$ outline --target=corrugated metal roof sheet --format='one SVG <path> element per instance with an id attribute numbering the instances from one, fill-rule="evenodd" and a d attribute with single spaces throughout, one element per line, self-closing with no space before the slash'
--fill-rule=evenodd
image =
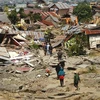
<path id="1" fill-rule="evenodd" d="M 49 8 L 53 6 L 55 4 L 52 3 L 48 5 Z"/>
<path id="2" fill-rule="evenodd" d="M 28 31 L 20 31 L 20 33 L 25 33 L 27 35 L 34 35 L 34 38 L 37 39 L 44 38 L 44 32 L 40 32 Z"/>
<path id="3" fill-rule="evenodd" d="M 48 7 L 50 8 L 54 5 L 55 5 L 60 9 L 66 9 L 71 8 L 69 7 L 71 6 L 66 3 L 58 2 L 54 4 L 50 4 Z"/>
<path id="4" fill-rule="evenodd" d="M 58 19 L 58 15 L 54 12 L 42 12 L 40 13 L 42 17 L 42 19 L 44 19 L 50 15 L 54 16 L 52 17 L 57 17 Z"/>
<path id="5" fill-rule="evenodd" d="M 46 20 L 42 20 L 42 23 L 48 26 L 53 26 L 55 25 L 51 22 Z"/>
<path id="6" fill-rule="evenodd" d="M 52 46 L 53 48 L 58 46 L 63 42 L 66 37 L 65 35 L 61 35 L 59 36 L 58 36 L 54 39 L 55 43 L 52 43 Z"/>
<path id="7" fill-rule="evenodd" d="M 86 29 L 85 32 L 88 36 L 89 35 L 100 34 L 100 30 L 90 30 Z"/>
<path id="8" fill-rule="evenodd" d="M 67 25 L 61 28 L 63 29 L 60 29 L 64 31 L 68 30 L 69 26 L 70 25 Z"/>
<path id="9" fill-rule="evenodd" d="M 51 15 L 50 16 L 55 22 L 59 23 L 60 22 L 57 17 L 55 17 Z"/>
<path id="10" fill-rule="evenodd" d="M 82 31 L 81 27 L 77 26 L 71 26 L 67 31 L 65 34 L 78 34 L 82 32 Z"/>
<path id="11" fill-rule="evenodd" d="M 34 38 L 37 39 L 44 38 L 44 32 L 40 32 L 28 31 L 14 31 L 13 29 L 12 34 L 19 34 L 17 33 L 22 34 L 24 33 L 26 35 L 34 35 Z"/>

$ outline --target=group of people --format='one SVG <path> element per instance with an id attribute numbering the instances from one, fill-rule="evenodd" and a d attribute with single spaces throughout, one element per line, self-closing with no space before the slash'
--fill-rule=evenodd
<path id="1" fill-rule="evenodd" d="M 64 70 L 64 66 L 61 66 L 63 65 L 61 64 L 65 62 L 59 62 L 59 63 L 55 68 L 57 75 L 57 79 L 61 80 L 60 81 L 60 85 L 63 86 L 64 84 L 64 78 L 65 74 Z"/>
<path id="2" fill-rule="evenodd" d="M 43 50 L 44 48 L 44 55 L 48 55 L 52 56 L 52 52 L 53 48 L 51 44 L 52 43 L 44 43 Z"/>
<path id="3" fill-rule="evenodd" d="M 64 76 L 65 78 L 64 66 L 61 65 L 65 62 L 60 62 L 56 67 L 57 79 L 61 80 L 60 81 L 61 88 L 64 84 Z M 78 87 L 78 84 L 80 81 L 79 73 L 76 71 L 74 71 L 74 82 L 73 82 L 76 89 L 76 90 L 80 89 Z"/>
<path id="4" fill-rule="evenodd" d="M 64 87 L 64 80 L 65 74 L 64 70 L 65 62 L 62 58 L 63 57 L 63 53 L 61 49 L 59 51 L 58 49 L 57 55 L 59 63 L 55 68 L 57 75 L 57 79 L 61 80 L 60 81 L 61 88 L 63 85 Z M 52 43 L 44 43 L 43 50 L 44 48 L 44 55 L 48 55 L 52 56 L 52 52 L 53 48 L 51 44 Z M 78 84 L 80 80 L 80 78 L 78 72 L 75 71 L 74 74 L 74 85 L 78 91 Z M 46 70 L 47 76 L 50 76 L 50 71 Z"/>
<path id="5" fill-rule="evenodd" d="M 59 63 L 56 67 L 57 79 L 61 80 L 60 81 L 61 88 L 64 84 L 64 80 L 65 72 L 64 71 L 65 61 L 62 59 L 63 53 L 60 49 L 57 54 Z M 76 89 L 76 90 L 80 89 L 78 87 L 78 84 L 80 81 L 79 73 L 76 71 L 74 71 L 74 82 L 73 82 Z"/>

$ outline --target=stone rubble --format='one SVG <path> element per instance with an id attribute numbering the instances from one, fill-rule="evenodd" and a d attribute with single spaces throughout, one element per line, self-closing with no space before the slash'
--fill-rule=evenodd
<path id="1" fill-rule="evenodd" d="M 66 75 L 65 76 L 65 80 L 64 87 L 60 87 L 60 85 L 59 80 L 56 79 L 56 75 L 55 68 L 53 68 L 49 65 L 58 64 L 57 59 L 56 53 L 51 57 L 48 55 L 44 56 L 42 50 L 40 50 L 38 56 L 34 58 L 35 57 L 33 57 L 31 64 L 35 65 L 34 63 L 37 63 L 35 64 L 37 65 L 33 67 L 28 64 L 25 64 L 25 66 L 23 67 L 24 64 L 13 64 L 8 66 L 1 66 L 0 69 L 0 81 L 1 79 L 0 86 L 0 100 L 8 100 L 9 97 L 9 100 L 52 100 L 62 100 L 60 99 L 67 100 L 99 100 L 100 98 L 100 94 L 99 96 L 100 90 L 100 65 L 97 63 L 94 65 L 98 71 L 99 72 L 89 72 L 90 65 L 91 66 L 93 66 L 90 61 L 89 56 L 88 54 L 87 57 L 82 56 L 76 57 L 78 56 L 71 57 L 67 57 L 66 55 L 65 64 L 65 71 Z M 75 70 L 68 70 L 68 67 L 76 68 L 80 73 L 81 83 L 79 83 L 80 90 L 76 91 L 75 90 L 73 84 L 73 71 Z M 23 68 L 25 67 L 30 68 L 28 69 L 24 69 L 27 70 L 27 71 L 19 73 L 16 72 L 16 68 Z M 45 74 L 45 69 L 47 68 L 49 67 L 51 68 L 51 72 L 49 77 L 48 78 Z M 97 57 L 92 58 L 92 63 L 96 58 L 99 62 L 99 56 Z M 88 60 L 84 60 L 84 58 L 87 58 Z M 29 69 L 32 68 L 31 72 Z M 37 60 L 39 62 L 36 62 Z"/>

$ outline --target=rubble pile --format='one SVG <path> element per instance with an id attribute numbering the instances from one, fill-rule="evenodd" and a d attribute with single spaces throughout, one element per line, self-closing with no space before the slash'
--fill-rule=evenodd
<path id="1" fill-rule="evenodd" d="M 53 39 L 51 39 L 51 43 L 53 47 L 53 52 L 52 56 L 48 55 L 44 55 L 44 51 L 42 47 L 44 42 L 42 38 L 41 40 L 43 41 L 34 41 L 32 39 L 34 38 L 38 38 L 38 40 L 40 35 L 43 37 L 43 32 L 41 32 L 37 35 L 35 35 L 39 32 L 34 33 L 33 37 L 32 32 L 26 33 L 30 37 L 32 37 L 31 40 L 28 39 L 24 35 L 26 34 L 23 35 L 17 31 L 13 30 L 13 28 L 10 28 L 11 26 L 4 28 L 1 26 L 1 34 L 0 58 L 0 100 L 11 100 L 59 100 L 63 99 L 64 100 L 99 100 L 100 98 L 99 94 L 100 90 L 100 84 L 99 86 L 100 80 L 100 59 L 98 51 L 96 56 L 91 57 L 88 52 L 88 54 L 84 56 L 78 56 L 68 57 L 67 54 L 64 49 L 63 42 L 66 38 L 66 34 L 68 35 L 73 33 L 77 34 L 81 31 L 80 30 L 77 26 L 68 28 L 68 29 L 65 35 L 63 35 L 58 32 L 52 31 L 60 35 L 54 35 L 57 36 Z M 65 80 L 64 87 L 60 87 L 59 82 L 56 75 L 55 66 L 57 66 L 61 60 L 59 62 L 57 57 L 57 53 L 59 49 L 62 49 L 63 53 L 63 60 L 65 63 L 65 67 L 64 67 L 66 75 L 65 76 Z M 77 91 L 75 91 L 73 83 L 73 71 L 76 70 L 79 72 L 81 78 L 81 82 L 79 85 L 80 89 Z M 39 48 L 38 49 L 34 48 L 30 48 L 30 43 L 32 43 L 36 42 Z M 50 74 L 49 76 L 45 73 L 48 68 L 50 70 Z"/>

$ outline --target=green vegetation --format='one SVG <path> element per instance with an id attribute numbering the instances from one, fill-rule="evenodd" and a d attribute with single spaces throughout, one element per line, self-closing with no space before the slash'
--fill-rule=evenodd
<path id="1" fill-rule="evenodd" d="M 80 33 L 79 35 L 77 34 L 78 35 L 74 35 L 74 37 L 70 40 L 67 42 L 68 54 L 70 56 L 75 56 L 84 55 L 86 53 L 85 48 L 86 47 L 88 43 L 87 42 L 87 38 L 84 34 Z"/>
<path id="2" fill-rule="evenodd" d="M 26 18 L 28 16 L 24 13 L 24 9 L 22 8 L 21 7 L 18 13 L 20 14 L 20 18 Z"/>
<path id="3" fill-rule="evenodd" d="M 27 16 L 24 12 L 24 9 L 22 8 L 20 8 L 19 12 L 16 12 L 16 9 L 11 11 L 10 15 L 9 13 L 8 16 L 8 17 L 13 24 L 17 24 L 18 22 L 18 20 L 19 22 L 21 18 L 24 18 L 29 17 L 31 22 L 31 23 L 41 20 L 41 15 L 38 13 L 33 14 L 33 12 L 30 12 Z M 6 6 L 5 10 L 7 11 L 8 8 Z"/>
<path id="4" fill-rule="evenodd" d="M 38 13 L 33 14 L 31 11 L 30 14 L 27 16 L 29 16 L 31 21 L 34 22 L 42 20 L 41 19 L 41 15 Z"/>
<path id="5" fill-rule="evenodd" d="M 9 9 L 7 5 L 5 6 L 4 7 L 4 12 L 8 13 L 7 14 L 8 16 L 9 12 L 8 9 L 9 11 Z"/>
<path id="6" fill-rule="evenodd" d="M 18 21 L 19 20 L 17 14 L 16 9 L 14 10 L 12 10 L 10 14 L 8 16 L 9 20 L 10 18 L 11 23 L 16 24 Z"/>
<path id="7" fill-rule="evenodd" d="M 73 12 L 73 14 L 75 14 L 78 18 L 79 22 L 85 23 L 83 22 L 87 23 L 88 22 L 92 19 L 92 12 L 89 4 L 85 2 L 81 2 L 83 3 L 79 3 L 78 6 L 76 6 Z"/>
<path id="8" fill-rule="evenodd" d="M 32 43 L 32 45 L 31 43 L 29 47 L 32 49 L 39 49 L 39 47 L 36 43 Z"/>

